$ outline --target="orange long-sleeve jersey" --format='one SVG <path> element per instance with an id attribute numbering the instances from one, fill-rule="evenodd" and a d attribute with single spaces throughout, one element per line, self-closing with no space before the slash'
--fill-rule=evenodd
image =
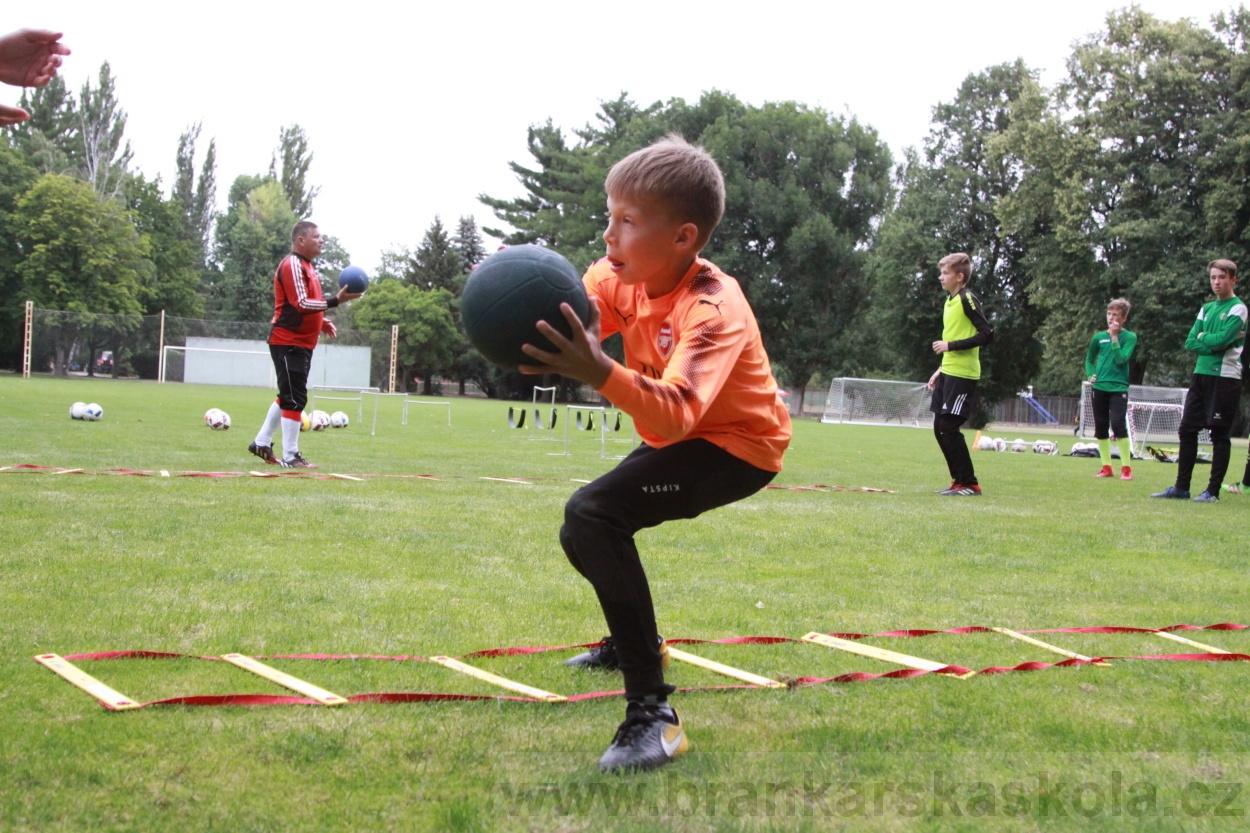
<path id="1" fill-rule="evenodd" d="M 611 271 L 605 259 L 593 264 L 582 279 L 589 295 L 599 301 L 602 338 L 621 331 L 624 342 L 626 365 L 615 364 L 606 382 L 599 389 L 604 396 L 632 417 L 641 439 L 657 449 L 686 439 L 703 438 L 758 468 L 776 472 L 782 469 L 782 457 L 791 437 L 791 422 L 786 408 L 780 400 L 755 317 L 738 284 L 709 261 L 698 258 L 675 289 L 661 298 L 648 298 L 643 287 L 623 284 Z"/>

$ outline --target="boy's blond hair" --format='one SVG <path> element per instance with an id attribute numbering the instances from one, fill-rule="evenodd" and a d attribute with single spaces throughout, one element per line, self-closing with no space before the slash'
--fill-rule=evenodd
<path id="1" fill-rule="evenodd" d="M 1107 311 L 1116 311 L 1120 312 L 1124 320 L 1128 319 L 1131 309 L 1131 303 L 1123 297 L 1110 300 L 1107 306 Z"/>
<path id="2" fill-rule="evenodd" d="M 944 257 L 938 262 L 939 269 L 949 266 L 952 271 L 962 275 L 966 284 L 970 278 L 972 269 L 969 255 L 962 252 L 955 252 Z"/>
<path id="3" fill-rule="evenodd" d="M 1208 270 L 1213 268 L 1223 270 L 1231 279 L 1236 280 L 1238 273 L 1238 268 L 1236 263 L 1227 259 L 1217 259 L 1208 264 Z"/>
<path id="4" fill-rule="evenodd" d="M 698 228 L 697 247 L 701 250 L 723 217 L 725 202 L 725 189 L 723 175 L 715 160 L 704 149 L 690 144 L 678 134 L 672 133 L 653 144 L 629 155 L 612 166 L 604 183 L 607 195 L 656 200 L 672 220 L 692 223 Z"/>

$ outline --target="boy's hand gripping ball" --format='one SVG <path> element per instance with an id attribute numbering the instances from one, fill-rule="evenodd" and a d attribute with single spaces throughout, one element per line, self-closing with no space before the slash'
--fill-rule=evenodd
<path id="1" fill-rule="evenodd" d="M 523 353 L 520 347 L 527 342 L 547 352 L 556 348 L 534 326 L 541 319 L 569 338 L 572 328 L 560 310 L 560 303 L 568 303 L 584 325 L 590 319 L 590 303 L 577 270 L 559 254 L 533 244 L 507 247 L 485 259 L 469 276 L 461 298 L 461 319 L 470 342 L 486 359 L 502 368 L 513 370 L 520 364 L 539 364 L 538 360 Z"/>

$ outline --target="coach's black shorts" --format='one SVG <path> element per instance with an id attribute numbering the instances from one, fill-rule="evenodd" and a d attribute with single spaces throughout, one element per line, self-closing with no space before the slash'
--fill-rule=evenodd
<path id="1" fill-rule="evenodd" d="M 270 344 L 269 348 L 274 365 L 278 386 L 278 404 L 283 411 L 302 411 L 307 403 L 307 380 L 310 370 L 313 350 L 296 346 Z"/>
<path id="2" fill-rule="evenodd" d="M 932 394 L 930 410 L 937 415 L 948 414 L 966 418 L 970 416 L 976 404 L 978 381 L 939 373 Z"/>
<path id="3" fill-rule="evenodd" d="M 1201 374 L 1194 374 L 1186 396 L 1180 430 L 1199 430 L 1205 428 L 1231 428 L 1239 410 L 1242 381 L 1238 379 Z"/>

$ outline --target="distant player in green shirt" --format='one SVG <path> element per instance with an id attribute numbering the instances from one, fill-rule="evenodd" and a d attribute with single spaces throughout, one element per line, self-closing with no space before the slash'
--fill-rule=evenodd
<path id="1" fill-rule="evenodd" d="M 1239 409 L 1242 375 L 1241 355 L 1247 331 L 1248 307 L 1234 295 L 1238 266 L 1230 260 L 1220 259 L 1208 264 L 1208 276 L 1216 300 L 1203 305 L 1186 340 L 1186 349 L 1198 356 L 1184 406 L 1179 432 L 1180 447 L 1175 485 L 1151 496 L 1157 498 L 1188 499 L 1192 473 L 1197 454 L 1199 431 L 1209 429 L 1213 445 L 1209 486 L 1193 501 L 1208 503 L 1218 502 L 1220 486 L 1228 467 L 1231 452 L 1230 431 Z"/>
<path id="2" fill-rule="evenodd" d="M 941 286 L 949 293 L 943 309 L 942 340 L 932 342 L 932 350 L 943 358 L 927 384 L 932 393 L 930 408 L 934 414 L 934 433 L 948 466 L 952 481 L 950 487 L 937 491 L 944 496 L 980 496 L 982 492 L 974 470 L 967 444 L 960 429 L 975 407 L 978 381 L 980 377 L 979 349 L 993 341 L 993 330 L 982 311 L 980 301 L 965 287 L 971 275 L 971 262 L 967 253 L 953 253 L 939 261 Z"/>
<path id="3" fill-rule="evenodd" d="M 1137 342 L 1136 334 L 1123 329 L 1132 306 L 1125 298 L 1118 298 L 1109 302 L 1106 312 L 1107 329 L 1093 335 L 1085 360 L 1085 373 L 1092 387 L 1095 436 L 1098 442 L 1102 466 L 1096 477 L 1114 477 L 1111 461 L 1109 432 L 1114 432 L 1120 453 L 1121 467 L 1121 480 L 1131 480 L 1131 449 L 1126 419 L 1129 387 L 1129 364 Z"/>

